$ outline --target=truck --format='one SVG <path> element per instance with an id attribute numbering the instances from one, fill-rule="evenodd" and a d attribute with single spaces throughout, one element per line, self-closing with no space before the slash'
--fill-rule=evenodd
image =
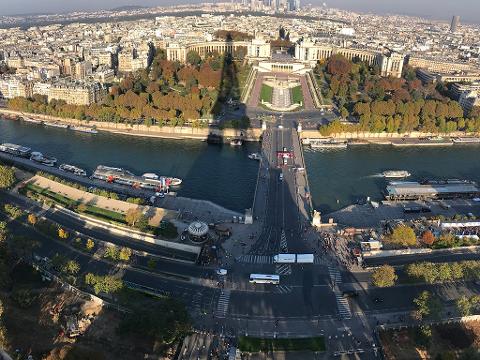
<path id="1" fill-rule="evenodd" d="M 277 254 L 279 255 L 275 255 L 273 259 L 274 263 L 279 264 L 290 264 L 294 263 L 303 264 L 313 264 L 314 262 L 314 254 Z"/>

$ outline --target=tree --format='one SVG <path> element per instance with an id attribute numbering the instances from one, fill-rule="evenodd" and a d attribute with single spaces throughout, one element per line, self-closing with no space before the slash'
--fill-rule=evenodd
<path id="1" fill-rule="evenodd" d="M 140 221 L 143 215 L 142 211 L 140 209 L 136 208 L 131 208 L 127 210 L 125 217 L 126 223 L 133 227 L 134 226 Z"/>
<path id="2" fill-rule="evenodd" d="M 89 251 L 93 250 L 93 249 L 95 245 L 94 241 L 91 239 L 87 239 L 85 247 L 86 247 L 87 251 Z"/>
<path id="3" fill-rule="evenodd" d="M 132 250 L 131 249 L 126 247 L 122 247 L 119 253 L 119 257 L 118 255 L 119 260 L 127 262 L 129 261 L 132 254 Z"/>
<path id="4" fill-rule="evenodd" d="M 480 302 L 480 296 L 476 295 L 469 297 L 468 297 L 464 295 L 462 296 L 456 300 L 456 305 L 457 309 L 461 315 L 462 316 L 468 316 L 472 315 L 472 311 Z"/>
<path id="5" fill-rule="evenodd" d="M 60 227 L 59 229 L 58 227 L 58 237 L 61 239 L 67 239 L 69 237 L 69 233 L 64 229 Z"/>
<path id="6" fill-rule="evenodd" d="M 374 286 L 381 287 L 389 287 L 394 285 L 398 277 L 395 273 L 395 269 L 392 266 L 388 265 L 383 265 L 375 270 L 372 274 L 372 282 Z"/>
<path id="7" fill-rule="evenodd" d="M 14 168 L 6 166 L 0 166 L 0 189 L 7 189 L 11 187 L 15 182 L 16 180 Z"/>
<path id="8" fill-rule="evenodd" d="M 95 275 L 91 273 L 85 274 L 85 283 L 91 286 L 96 294 L 98 294 L 102 292 L 106 294 L 113 293 L 118 291 L 123 288 L 123 284 L 122 280 L 110 275 L 100 276 L 102 275 Z"/>
<path id="9" fill-rule="evenodd" d="M 422 234 L 422 238 L 421 238 L 423 243 L 428 246 L 432 246 L 435 241 L 435 237 L 431 231 L 429 229 Z"/>
<path id="10" fill-rule="evenodd" d="M 115 261 L 119 259 L 119 253 L 118 249 L 114 246 L 107 246 L 105 249 L 103 257 L 106 258 L 110 259 Z"/>
<path id="11" fill-rule="evenodd" d="M 37 222 L 37 218 L 35 214 L 31 213 L 28 216 L 27 221 L 28 219 L 28 223 L 34 226 Z"/>
<path id="12" fill-rule="evenodd" d="M 424 291 L 417 297 L 413 301 L 416 306 L 415 316 L 419 321 L 427 317 L 438 318 L 443 308 L 442 304 L 437 298 L 433 297 L 429 291 Z"/>
<path id="13" fill-rule="evenodd" d="M 80 267 L 79 263 L 74 260 L 68 260 L 62 267 L 61 272 L 65 274 L 71 275 L 75 275 L 80 271 Z"/>
<path id="14" fill-rule="evenodd" d="M 157 265 L 157 261 L 151 258 L 150 258 L 147 263 L 148 268 L 153 270 L 154 269 L 155 269 Z"/>
<path id="15" fill-rule="evenodd" d="M 8 237 L 9 232 L 8 230 L 7 223 L 3 221 L 0 221 L 0 244 L 5 244 L 6 241 Z"/>
<path id="16" fill-rule="evenodd" d="M 385 240 L 388 242 L 405 247 L 416 246 L 417 242 L 416 234 L 412 228 L 405 225 L 400 225 L 395 228 L 390 236 L 387 236 Z"/>
<path id="17" fill-rule="evenodd" d="M 201 58 L 199 54 L 195 51 L 192 50 L 187 53 L 186 58 L 187 63 L 193 66 L 196 66 L 200 64 L 201 62 Z"/>

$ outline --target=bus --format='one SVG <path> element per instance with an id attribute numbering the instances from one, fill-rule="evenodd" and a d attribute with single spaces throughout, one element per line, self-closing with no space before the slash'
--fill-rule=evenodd
<path id="1" fill-rule="evenodd" d="M 278 285 L 280 281 L 280 279 L 279 275 L 261 274 L 251 274 L 250 277 L 250 283 L 257 284 L 273 284 Z"/>

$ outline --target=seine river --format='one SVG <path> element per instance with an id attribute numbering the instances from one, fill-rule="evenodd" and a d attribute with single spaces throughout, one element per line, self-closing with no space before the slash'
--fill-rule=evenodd
<path id="1" fill-rule="evenodd" d="M 12 142 L 28 146 L 33 149 L 58 158 L 59 163 L 65 162 L 80 166 L 91 173 L 99 164 L 123 167 L 137 174 L 152 172 L 183 178 L 184 183 L 178 193 L 182 196 L 209 200 L 233 210 L 242 211 L 252 205 L 259 162 L 248 159 L 248 153 L 259 151 L 259 143 L 248 143 L 239 149 L 228 145 L 216 146 L 193 140 L 170 140 L 104 133 L 92 135 L 64 129 L 48 128 L 38 125 L 6 120 L 0 122 L 0 142 Z M 396 148 L 389 146 L 358 146 L 342 150 L 317 151 L 305 150 L 305 157 L 314 205 L 318 209 L 325 213 L 344 207 L 368 196 L 376 200 L 381 200 L 387 182 L 378 174 L 385 170 L 408 170 L 414 180 L 456 178 L 470 179 L 480 182 L 480 146 L 475 145 L 453 146 L 448 147 L 420 147 Z"/>
<path id="2" fill-rule="evenodd" d="M 381 172 L 387 170 L 408 170 L 412 175 L 409 180 L 461 178 L 480 182 L 480 145 L 456 145 L 445 147 L 414 147 L 396 148 L 392 146 L 368 145 L 370 146 L 357 146 L 342 150 L 314 151 L 309 149 L 305 151 L 305 159 L 308 172 L 314 206 L 325 213 L 339 209 L 369 196 L 374 200 L 381 200 L 387 183 L 384 178 L 380 176 Z"/>
<path id="3" fill-rule="evenodd" d="M 178 192 L 179 196 L 210 200 L 229 209 L 241 211 L 252 206 L 259 162 L 248 159 L 247 154 L 259 151 L 259 143 L 248 143 L 240 148 L 227 145 L 217 146 L 194 140 L 173 140 L 130 136 L 100 132 L 94 135 L 76 132 L 71 130 L 45 127 L 41 125 L 23 123 L 19 121 L 3 120 L 0 124 L 0 143 L 11 142 L 31 147 L 35 151 L 56 157 L 59 165 L 64 162 L 79 166 L 91 173 L 99 164 L 125 168 L 136 174 L 150 172 L 182 178 L 184 182 Z"/>

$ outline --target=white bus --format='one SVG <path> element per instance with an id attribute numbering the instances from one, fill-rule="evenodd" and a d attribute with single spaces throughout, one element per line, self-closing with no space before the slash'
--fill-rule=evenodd
<path id="1" fill-rule="evenodd" d="M 280 281 L 280 279 L 279 275 L 261 274 L 251 274 L 250 277 L 250 283 L 257 284 L 273 284 L 278 285 Z"/>
<path id="2" fill-rule="evenodd" d="M 291 264 L 295 263 L 300 264 L 313 264 L 314 262 L 314 254 L 278 254 L 273 257 L 273 262 L 277 264 Z"/>

